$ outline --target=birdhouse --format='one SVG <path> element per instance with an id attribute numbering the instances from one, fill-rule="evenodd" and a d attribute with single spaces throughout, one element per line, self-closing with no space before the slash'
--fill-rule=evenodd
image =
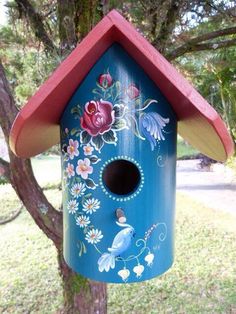
<path id="1" fill-rule="evenodd" d="M 206 155 L 217 160 L 224 161 L 233 151 L 232 141 L 223 122 L 215 111 L 181 75 L 123 18 L 116 11 L 112 11 L 97 25 L 57 69 L 20 112 L 13 126 L 11 137 L 11 147 L 18 156 L 30 157 L 40 153 L 60 142 L 61 146 L 64 236 L 64 257 L 68 265 L 76 272 L 96 281 L 120 283 L 146 280 L 164 273 L 173 264 L 176 175 L 176 149 L 177 127 L 181 136 Z"/>

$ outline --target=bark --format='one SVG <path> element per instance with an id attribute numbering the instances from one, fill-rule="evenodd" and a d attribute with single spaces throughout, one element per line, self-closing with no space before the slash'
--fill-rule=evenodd
<path id="1" fill-rule="evenodd" d="M 76 8 L 77 6 L 78 23 L 77 28 L 78 26 L 78 33 L 80 40 L 84 38 L 88 33 L 103 16 L 103 3 L 99 0 L 83 0 L 81 1 L 77 1 L 77 3 Z"/>
<path id="2" fill-rule="evenodd" d="M 75 48 L 78 40 L 76 32 L 77 13 L 76 10 L 76 1 L 74 0 L 58 0 L 57 3 L 57 11 L 59 32 L 60 44 L 60 49 L 63 51 L 67 50 L 71 51 L 74 47 Z"/>
<path id="3" fill-rule="evenodd" d="M 236 38 L 212 42 L 206 42 L 209 40 L 219 38 L 223 36 L 231 35 L 235 35 L 236 33 L 236 27 L 232 27 L 228 28 L 211 32 L 198 36 L 187 41 L 186 43 L 172 51 L 166 55 L 168 59 L 172 60 L 181 56 L 187 53 L 195 51 L 209 50 L 213 49 L 219 49 L 224 47 L 228 47 L 232 46 L 236 44 Z"/>
<path id="4" fill-rule="evenodd" d="M 5 162 L 5 169 L 7 170 L 9 180 L 18 196 L 37 224 L 50 239 L 54 242 L 57 247 L 61 247 L 62 237 L 62 214 L 53 208 L 46 198 L 41 188 L 38 184 L 34 176 L 30 160 L 28 159 L 23 159 L 19 158 L 12 153 L 8 146 L 10 162 L 9 164 Z M 7 145 L 9 142 L 9 137 L 11 126 L 18 111 L 15 105 L 4 71 L 3 67 L 0 63 L 0 122 L 5 138 Z M 0 160 L 1 164 L 4 164 L 4 160 Z"/>
<path id="5" fill-rule="evenodd" d="M 58 313 L 62 314 L 66 313 L 67 314 L 91 314 L 95 313 L 100 314 L 107 314 L 107 293 L 106 284 L 97 282 L 91 281 L 73 272 L 66 264 L 61 251 L 58 249 L 58 259 L 60 274 L 62 278 L 64 295 L 64 308 Z"/>
<path id="6" fill-rule="evenodd" d="M 42 42 L 46 50 L 50 52 L 51 53 L 56 53 L 58 50 L 56 46 L 55 46 L 53 42 L 48 35 L 45 29 L 45 27 L 43 23 L 43 19 L 41 15 L 34 8 L 30 1 L 26 0 L 15 0 L 17 4 L 19 13 L 20 13 L 20 16 L 24 15 L 29 22 L 30 26 L 34 33 L 36 38 L 41 42 Z"/>
<path id="7" fill-rule="evenodd" d="M 8 181 L 10 182 L 10 166 L 9 162 L 6 161 L 0 157 L 0 169 L 1 167 L 0 175 L 4 176 L 7 180 Z"/>
<path id="8" fill-rule="evenodd" d="M 170 4 L 167 8 L 165 18 L 164 18 L 160 27 L 159 33 L 156 39 L 152 43 L 160 52 L 164 54 L 167 46 L 168 40 L 174 29 L 176 25 L 176 20 L 178 19 L 180 10 L 182 5 L 183 1 L 177 0 L 170 0 Z"/>
<path id="9" fill-rule="evenodd" d="M 48 238 L 52 240 L 58 251 L 58 256 L 59 270 L 61 275 L 64 295 L 64 307 L 61 313 L 70 314 L 80 313 L 85 314 L 99 313 L 100 314 L 106 313 L 106 305 L 107 301 L 106 284 L 102 283 L 93 282 L 80 276 L 75 274 L 66 264 L 62 255 L 62 214 L 56 210 L 47 200 L 36 180 L 33 173 L 30 160 L 19 158 L 12 153 L 9 148 L 9 152 L 10 164 L 1 159 L 0 164 L 8 169 L 9 180 L 20 199 L 40 229 L 46 234 Z M 7 143 L 9 143 L 9 135 L 11 126 L 18 111 L 15 105 L 4 71 L 3 67 L 0 62 L 0 123 Z"/>

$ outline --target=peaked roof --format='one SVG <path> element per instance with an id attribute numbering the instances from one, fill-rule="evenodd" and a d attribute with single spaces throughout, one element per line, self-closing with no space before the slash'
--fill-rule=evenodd
<path id="1" fill-rule="evenodd" d="M 12 127 L 10 138 L 10 145 L 15 154 L 22 157 L 31 157 L 46 150 L 60 141 L 59 121 L 65 107 L 78 86 L 90 69 L 112 43 L 117 42 L 124 48 L 145 71 L 160 89 L 171 105 L 178 118 L 178 131 L 181 136 L 203 153 L 216 160 L 225 161 L 233 152 L 233 143 L 224 123 L 216 112 L 207 102 L 171 64 L 117 12 L 113 10 L 99 22 L 39 89 L 23 108 L 18 115 Z"/>

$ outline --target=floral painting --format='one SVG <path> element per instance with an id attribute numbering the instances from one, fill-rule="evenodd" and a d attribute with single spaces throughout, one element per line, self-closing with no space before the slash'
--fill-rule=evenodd
<path id="1" fill-rule="evenodd" d="M 93 219 L 102 208 L 101 200 L 93 194 L 98 186 L 97 178 L 93 175 L 95 168 L 99 169 L 102 158 L 100 154 L 104 145 L 118 145 L 118 133 L 124 130 L 129 130 L 141 141 L 148 141 L 150 145 L 150 150 L 155 151 L 161 141 L 165 140 L 166 127 L 169 122 L 169 117 L 163 117 L 155 111 L 150 111 L 150 106 L 158 102 L 154 99 L 143 99 L 137 86 L 133 83 L 128 86 L 124 86 L 107 71 L 98 77 L 93 90 L 91 99 L 83 104 L 76 104 L 71 110 L 72 117 L 78 121 L 78 127 L 71 128 L 67 126 L 61 130 L 63 171 L 63 188 L 67 196 L 65 209 L 73 219 L 76 226 L 84 235 L 77 240 L 78 258 L 87 253 L 88 246 L 92 246 L 99 256 L 96 265 L 99 272 L 107 272 L 117 268 L 117 275 L 124 283 L 128 280 L 131 271 L 140 279 L 147 266 L 151 268 L 155 257 L 155 249 L 148 246 L 148 242 L 155 228 L 159 231 L 158 242 L 163 242 L 167 234 L 166 224 L 162 222 L 156 222 L 141 238 L 135 239 L 135 228 L 129 224 L 116 222 L 120 229 L 110 240 L 110 247 L 105 251 L 101 251 L 99 246 L 104 237 L 103 230 L 93 223 L 97 219 Z M 127 255 L 131 246 L 136 247 L 137 255 Z M 131 261 L 136 263 L 132 270 L 129 266 Z"/>
<path id="2" fill-rule="evenodd" d="M 145 112 L 150 105 L 159 103 L 154 99 L 147 99 L 143 101 L 139 90 L 133 83 L 126 87 L 122 86 L 119 80 L 115 80 L 108 72 L 99 76 L 95 87 L 92 91 L 94 98 L 83 104 L 78 104 L 73 108 L 71 112 L 80 122 L 80 127 L 71 130 L 71 135 L 75 135 L 80 138 L 80 144 L 87 145 L 88 153 L 94 148 L 100 152 L 104 144 L 111 144 L 116 145 L 117 141 L 117 132 L 125 129 L 129 129 L 141 140 L 148 140 L 153 151 L 158 142 L 165 140 L 165 127 L 169 122 L 169 118 L 163 117 L 155 111 L 151 112 Z M 67 150 L 69 157 L 76 156 L 78 148 L 75 143 L 71 142 Z"/>

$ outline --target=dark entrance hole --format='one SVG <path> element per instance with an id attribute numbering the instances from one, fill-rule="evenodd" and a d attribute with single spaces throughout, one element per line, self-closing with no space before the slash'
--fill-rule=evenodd
<path id="1" fill-rule="evenodd" d="M 129 194 L 136 190 L 137 186 L 139 185 L 140 179 L 140 174 L 139 170 L 137 166 L 131 162 L 126 160 L 117 160 L 108 164 L 105 168 L 102 175 L 103 181 L 108 189 L 113 193 L 120 195 L 124 195 Z"/>

